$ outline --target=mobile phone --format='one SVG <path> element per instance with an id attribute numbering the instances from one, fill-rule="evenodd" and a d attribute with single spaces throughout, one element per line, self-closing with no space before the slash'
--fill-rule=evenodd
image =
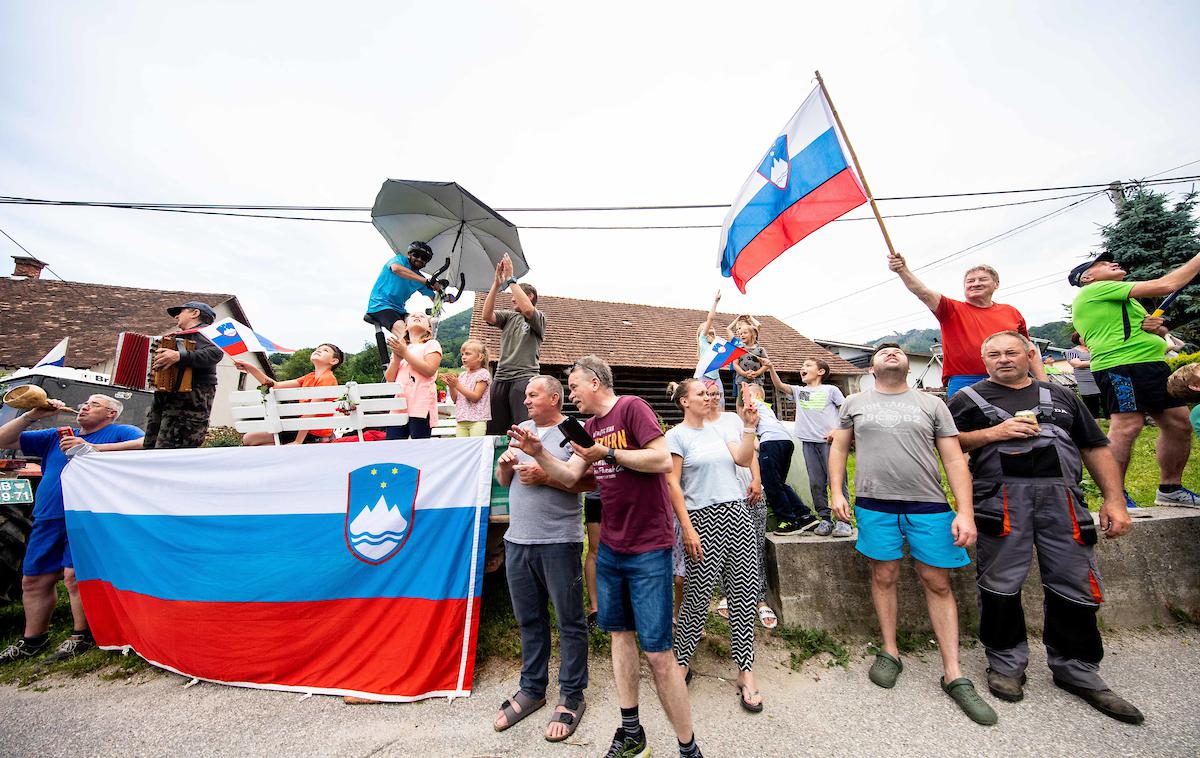
<path id="1" fill-rule="evenodd" d="M 566 417 L 558 426 L 564 437 L 564 441 L 559 445 L 564 447 L 567 442 L 573 442 L 585 448 L 589 448 L 595 445 L 595 442 L 591 436 L 577 420 L 571 417 Z"/>

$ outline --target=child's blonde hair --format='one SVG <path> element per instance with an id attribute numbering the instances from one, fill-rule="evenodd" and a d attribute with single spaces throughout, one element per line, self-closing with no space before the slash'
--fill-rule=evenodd
<path id="1" fill-rule="evenodd" d="M 1200 401 L 1200 392 L 1193 390 L 1190 386 L 1200 386 L 1200 363 L 1191 363 L 1182 366 L 1170 375 L 1167 383 L 1168 393 L 1175 398 L 1194 403 Z"/>
<path id="2" fill-rule="evenodd" d="M 462 350 L 470 348 L 479 353 L 482 357 L 481 366 L 486 368 L 490 361 L 490 356 L 486 346 L 481 341 L 473 339 L 468 339 L 461 344 L 460 349 L 460 356 Z"/>

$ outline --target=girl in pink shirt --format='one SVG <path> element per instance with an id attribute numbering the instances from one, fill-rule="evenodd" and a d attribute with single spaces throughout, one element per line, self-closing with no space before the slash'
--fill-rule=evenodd
<path id="1" fill-rule="evenodd" d="M 392 350 L 392 357 L 385 374 L 385 381 L 400 383 L 407 405 L 408 423 L 398 427 L 388 427 L 388 439 L 425 439 L 431 437 L 431 431 L 437 419 L 436 377 L 442 354 L 440 343 L 433 338 L 429 317 L 423 314 L 409 314 L 403 323 L 407 336 L 407 341 L 399 333 L 401 326 L 399 322 L 393 326 L 393 334 L 388 337 L 388 343 Z"/>
<path id="2" fill-rule="evenodd" d="M 460 353 L 464 371 L 460 374 L 445 374 L 444 379 L 451 397 L 456 404 L 457 437 L 485 436 L 487 423 L 491 418 L 490 404 L 487 392 L 491 377 L 486 367 L 489 359 L 486 347 L 479 340 L 467 340 L 461 345 Z"/>

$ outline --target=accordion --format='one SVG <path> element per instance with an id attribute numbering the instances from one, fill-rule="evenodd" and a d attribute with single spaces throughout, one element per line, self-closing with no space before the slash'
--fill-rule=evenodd
<path id="1" fill-rule="evenodd" d="M 192 369 L 177 363 L 158 371 L 151 367 L 155 352 L 163 347 L 183 352 L 195 350 L 196 341 L 181 335 L 170 335 L 162 337 L 153 337 L 132 332 L 121 332 L 118 337 L 112 385 L 151 391 L 190 392 L 192 388 Z"/>

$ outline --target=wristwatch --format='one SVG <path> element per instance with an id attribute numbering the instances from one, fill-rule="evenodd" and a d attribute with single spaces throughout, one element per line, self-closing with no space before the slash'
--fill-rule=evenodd
<path id="1" fill-rule="evenodd" d="M 616 454 L 616 449 L 610 447 L 607 453 L 605 454 L 604 459 L 606 462 L 612 465 L 617 465 Z"/>
<path id="2" fill-rule="evenodd" d="M 508 287 L 513 285 L 518 284 L 518 279 L 511 277 L 505 282 L 505 286 Z"/>

